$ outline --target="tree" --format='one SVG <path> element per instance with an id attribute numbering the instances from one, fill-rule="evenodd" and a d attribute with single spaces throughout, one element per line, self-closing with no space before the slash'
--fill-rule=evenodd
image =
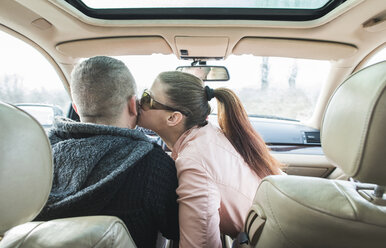
<path id="1" fill-rule="evenodd" d="M 1 78 L 0 83 L 0 100 L 11 103 L 23 102 L 25 97 L 25 93 L 22 86 L 24 79 L 20 76 L 16 74 L 7 75 L 7 74 Z"/>
<path id="2" fill-rule="evenodd" d="M 268 80 L 269 70 L 269 61 L 268 57 L 264 57 L 262 58 L 261 71 L 261 86 L 262 90 L 264 90 L 268 88 L 269 84 Z"/>
<path id="3" fill-rule="evenodd" d="M 291 88 L 296 88 L 296 81 L 298 68 L 296 59 L 294 59 L 293 62 L 290 75 L 288 81 L 290 89 Z"/>
<path id="4" fill-rule="evenodd" d="M 65 90 L 55 89 L 49 89 L 45 87 L 30 89 L 24 87 L 24 78 L 17 74 L 12 74 L 8 75 L 6 74 L 0 78 L 0 101 L 1 101 L 13 104 L 20 103 L 26 103 L 49 104 L 54 104 L 59 106 L 63 109 L 68 108 L 70 100 Z"/>

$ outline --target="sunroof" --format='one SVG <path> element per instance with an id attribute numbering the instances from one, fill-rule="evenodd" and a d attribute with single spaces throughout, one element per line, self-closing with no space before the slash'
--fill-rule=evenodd
<path id="1" fill-rule="evenodd" d="M 86 15 L 95 18 L 111 20 L 154 19 L 191 19 L 214 20 L 272 20 L 295 21 L 303 21 L 316 19 L 323 16 L 347 0 L 237 0 L 229 1 L 221 0 L 64 0 Z"/>
<path id="2" fill-rule="evenodd" d="M 106 8 L 110 9 L 119 8 L 190 8 L 259 8 L 273 8 L 278 9 L 282 8 L 287 9 L 317 9 L 322 7 L 331 0 L 279 0 L 275 1 L 271 0 L 240 0 L 236 1 L 212 0 L 140 0 L 83 0 L 84 4 L 91 8 L 97 9 Z"/>

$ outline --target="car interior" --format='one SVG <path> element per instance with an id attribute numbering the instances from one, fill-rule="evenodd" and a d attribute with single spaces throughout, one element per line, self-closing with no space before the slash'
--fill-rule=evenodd
<path id="1" fill-rule="evenodd" d="M 99 55 L 112 56 L 126 61 L 136 77 L 139 91 L 149 86 L 159 72 L 166 70 L 188 70 L 207 67 L 218 68 L 218 72 L 204 78 L 205 84 L 214 87 L 229 87 L 237 93 L 245 106 L 253 127 L 260 133 L 274 157 L 284 165 L 283 170 L 287 175 L 268 177 L 261 183 L 242 232 L 238 237 L 224 237 L 222 246 L 261 247 L 383 247 L 386 242 L 385 148 L 386 132 L 386 0 L 308 0 L 286 1 L 150 1 L 34 0 L 1 0 L 0 5 L 0 31 L 27 44 L 42 55 L 59 77 L 63 92 L 70 98 L 71 70 L 82 60 Z M 53 122 L 38 125 L 31 107 L 49 107 L 56 102 L 37 102 L 3 99 L 2 76 L 6 71 L 0 72 L 0 104 L 1 145 L 0 178 L 0 247 L 104 247 L 110 242 L 115 242 L 112 247 L 135 247 L 127 228 L 118 218 L 89 216 L 51 221 L 45 223 L 31 222 L 46 202 L 51 185 L 52 160 L 50 148 L 44 129 L 48 130 Z M 69 101 L 65 109 L 54 108 L 50 116 L 62 115 L 80 121 Z M 217 123 L 215 110 L 209 117 L 210 122 Z M 251 86 L 248 78 L 259 82 Z M 82 243 L 82 237 L 89 237 L 87 243 Z M 277 89 L 275 85 L 283 85 L 285 90 Z M 136 71 L 141 62 L 144 69 Z M 156 134 L 149 132 L 150 137 L 157 138 Z M 301 108 L 297 103 L 305 99 Z M 291 114 L 283 114 L 291 108 Z"/>

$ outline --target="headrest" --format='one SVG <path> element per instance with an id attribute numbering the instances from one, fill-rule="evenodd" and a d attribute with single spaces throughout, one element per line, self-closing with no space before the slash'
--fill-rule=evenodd
<path id="1" fill-rule="evenodd" d="M 43 207 L 47 200 L 52 186 L 52 172 L 53 174 L 51 147 L 48 139 L 43 128 L 35 119 L 25 112 L 13 106 L 0 102 L 0 234 L 17 225 L 30 221 L 35 218 Z"/>
<path id="2" fill-rule="evenodd" d="M 349 77 L 334 93 L 327 106 L 322 125 L 321 134 L 321 141 L 323 150 L 325 154 L 334 164 L 342 169 L 347 175 L 356 179 L 362 182 L 373 183 L 380 185 L 386 185 L 386 89 L 386 61 L 381 62 L 361 70 Z"/>
<path id="3" fill-rule="evenodd" d="M 61 248 L 77 247 L 86 248 L 103 248 L 107 247 L 116 248 L 135 248 L 136 246 L 126 226 L 119 218 L 111 216 L 89 216 L 85 217 L 80 217 L 59 219 L 43 222 L 39 222 L 35 221 L 16 226 L 6 233 L 0 243 L 0 247 L 5 248 L 15 247 L 20 248 L 38 248 L 42 247 Z"/>

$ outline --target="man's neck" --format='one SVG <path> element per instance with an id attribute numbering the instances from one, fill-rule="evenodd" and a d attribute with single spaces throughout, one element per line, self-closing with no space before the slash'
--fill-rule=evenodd
<path id="1" fill-rule="evenodd" d="M 82 118 L 81 116 L 81 122 L 93 123 L 94 124 L 105 125 L 117 127 L 122 128 L 131 129 L 135 128 L 136 125 L 135 120 L 129 120 L 129 121 L 124 118 L 120 118 L 114 121 L 110 121 L 94 118 Z"/>

